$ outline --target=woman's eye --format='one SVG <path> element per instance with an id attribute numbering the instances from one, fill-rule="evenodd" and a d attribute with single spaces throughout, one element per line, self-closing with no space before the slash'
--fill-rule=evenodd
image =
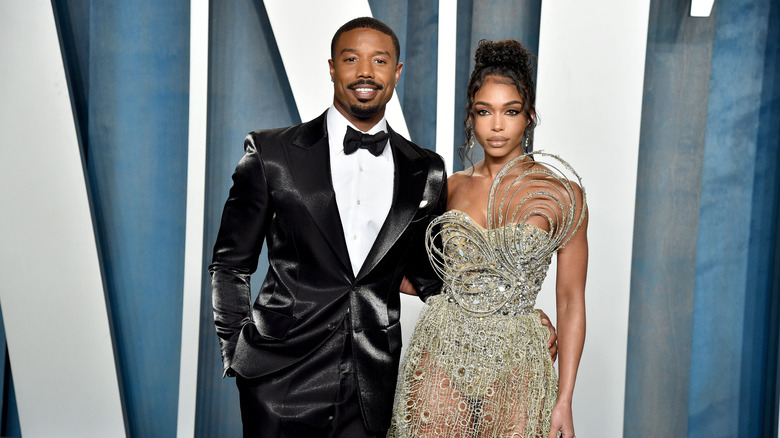
<path id="1" fill-rule="evenodd" d="M 477 110 L 477 115 L 484 116 L 491 114 L 486 110 L 482 109 L 483 110 Z"/>
<path id="2" fill-rule="evenodd" d="M 506 112 L 509 115 L 519 115 L 520 113 L 520 112 L 514 109 L 511 109 Z"/>

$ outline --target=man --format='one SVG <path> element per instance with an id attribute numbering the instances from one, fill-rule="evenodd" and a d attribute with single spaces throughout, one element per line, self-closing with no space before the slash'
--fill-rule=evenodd
<path id="1" fill-rule="evenodd" d="M 445 210 L 447 192 L 443 161 L 439 156 L 404 139 L 388 126 L 383 115 L 402 70 L 398 38 L 388 26 L 373 18 L 358 18 L 343 25 L 333 37 L 329 65 L 334 88 L 333 106 L 313 121 L 283 129 L 251 132 L 245 140 L 245 154 L 236 169 L 214 250 L 211 272 L 215 322 L 221 346 L 225 374 L 237 377 L 245 436 L 302 437 L 331 436 L 383 436 L 388 428 L 400 354 L 399 287 L 405 275 L 422 299 L 439 291 L 441 284 L 431 270 L 424 247 L 424 232 L 431 219 Z M 254 305 L 250 308 L 250 275 L 255 271 L 263 240 L 267 240 L 269 269 Z"/>

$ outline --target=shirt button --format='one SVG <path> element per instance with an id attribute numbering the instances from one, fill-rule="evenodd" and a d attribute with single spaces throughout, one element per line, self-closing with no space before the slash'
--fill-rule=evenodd
<path id="1" fill-rule="evenodd" d="M 353 240 L 357 240 L 358 239 L 358 235 L 354 235 Z"/>
<path id="2" fill-rule="evenodd" d="M 357 205 L 361 205 L 361 201 L 359 200 L 357 200 Z"/>
<path id="3" fill-rule="evenodd" d="M 361 164 L 359 167 L 359 171 L 362 171 L 360 172 L 364 171 L 363 167 Z"/>

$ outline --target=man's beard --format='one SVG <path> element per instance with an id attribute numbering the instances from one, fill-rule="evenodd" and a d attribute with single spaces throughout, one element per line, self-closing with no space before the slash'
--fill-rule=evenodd
<path id="1" fill-rule="evenodd" d="M 377 114 L 380 109 L 380 105 L 365 105 L 363 106 L 354 104 L 350 106 L 350 112 L 355 116 L 362 119 L 369 118 Z"/>
<path id="2" fill-rule="evenodd" d="M 362 119 L 369 118 L 377 114 L 380 110 L 380 105 L 369 105 L 370 100 L 363 101 L 358 99 L 364 105 L 354 104 L 350 106 L 350 112 L 355 116 Z M 353 90 L 361 85 L 370 85 L 376 88 L 379 92 L 385 88 L 382 85 L 377 83 L 370 79 L 360 79 L 351 83 L 347 87 L 352 90 Z"/>

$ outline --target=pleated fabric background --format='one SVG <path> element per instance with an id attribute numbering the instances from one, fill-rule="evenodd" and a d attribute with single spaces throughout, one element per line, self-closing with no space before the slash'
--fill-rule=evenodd
<path id="1" fill-rule="evenodd" d="M 773 0 L 718 0 L 710 18 L 690 18 L 688 0 L 651 1 L 637 187 L 624 420 L 625 437 L 742 437 L 777 436 L 780 296 L 780 213 L 780 75 L 780 2 Z M 119 2 L 54 0 L 54 7 L 83 154 L 101 260 L 127 431 L 134 437 L 175 437 L 177 422 L 187 161 L 189 54 L 189 2 L 185 0 Z M 210 4 L 209 72 L 204 265 L 208 265 L 230 176 L 242 152 L 242 141 L 248 130 L 286 126 L 300 121 L 262 0 L 235 0 Z M 374 16 L 388 23 L 398 34 L 406 67 L 397 90 L 413 142 L 433 148 L 435 143 L 438 1 L 430 0 L 369 1 Z M 456 90 L 465 90 L 475 45 L 482 38 L 516 38 L 538 51 L 541 1 L 458 0 Z M 220 379 L 221 365 L 212 319 L 208 275 L 203 274 L 195 436 L 201 437 L 241 436 L 238 398 L 232 379 Z M 2 362 L 0 436 L 21 436 L 8 354 Z M 462 122 L 457 117 L 453 127 L 456 143 L 462 141 Z M 459 91 L 455 108 L 464 108 L 465 96 Z"/>
<path id="2" fill-rule="evenodd" d="M 780 83 L 778 54 L 780 38 L 780 2 L 767 0 L 717 2 L 710 18 L 689 18 L 689 1 L 651 1 L 640 145 L 629 322 L 624 431 L 625 437 L 777 437 L 778 295 L 780 291 L 779 218 Z"/>

